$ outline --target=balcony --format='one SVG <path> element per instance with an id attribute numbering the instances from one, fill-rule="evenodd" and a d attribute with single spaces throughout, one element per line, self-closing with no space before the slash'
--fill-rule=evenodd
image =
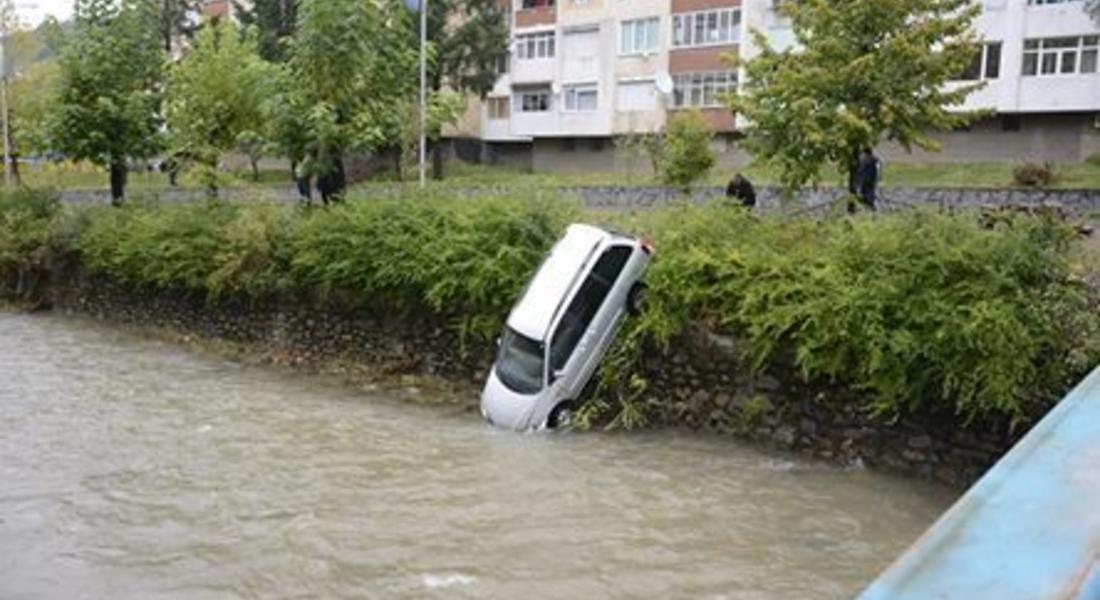
<path id="1" fill-rule="evenodd" d="M 556 20 L 555 0 L 521 0 L 520 6 L 515 13 L 515 21 L 514 25 L 516 29 L 555 24 Z"/>

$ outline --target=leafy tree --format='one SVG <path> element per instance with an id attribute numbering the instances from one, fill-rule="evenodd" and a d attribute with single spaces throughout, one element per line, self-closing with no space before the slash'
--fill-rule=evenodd
<path id="1" fill-rule="evenodd" d="M 433 96 L 440 97 L 445 90 L 484 97 L 492 88 L 499 76 L 499 66 L 507 57 L 509 36 L 506 15 L 496 0 L 427 0 L 428 12 L 427 34 L 433 58 L 427 69 L 428 86 Z M 427 136 L 437 140 L 442 126 L 455 122 L 460 115 L 461 109 L 446 121 L 430 124 Z M 441 178 L 443 169 L 442 155 L 438 145 L 434 145 L 432 153 L 434 178 Z M 411 30 L 414 51 L 418 46 L 419 28 L 414 26 Z"/>
<path id="2" fill-rule="evenodd" d="M 120 203 L 124 194 L 129 160 L 152 157 L 160 148 L 158 114 L 164 57 L 156 27 L 156 12 L 148 0 L 76 0 L 73 30 L 64 43 L 60 63 L 60 91 L 50 128 L 55 148 L 73 160 L 86 160 L 109 169 L 112 203 Z"/>
<path id="3" fill-rule="evenodd" d="M 196 37 L 194 46 L 186 56 L 169 71 L 166 113 L 170 146 L 174 155 L 188 158 L 198 166 L 200 175 L 213 195 L 217 191 L 217 163 L 222 154 L 235 148 L 245 139 L 253 141 L 260 136 L 264 123 L 263 104 L 272 80 L 271 66 L 260 58 L 257 52 L 257 34 L 251 30 L 240 36 L 229 21 L 219 21 L 203 28 Z"/>
<path id="4" fill-rule="evenodd" d="M 58 62 L 53 60 L 31 64 L 12 79 L 9 89 L 9 112 L 10 130 L 14 171 L 18 180 L 19 171 L 17 157 L 22 156 L 32 156 L 46 153 L 50 150 L 49 119 L 57 98 L 60 70 Z"/>
<path id="5" fill-rule="evenodd" d="M 698 111 L 688 111 L 674 116 L 667 125 L 662 154 L 662 178 L 665 183 L 686 190 L 695 182 L 705 177 L 715 163 L 715 158 L 710 146 L 712 135 L 707 123 Z"/>
<path id="6" fill-rule="evenodd" d="M 301 144 L 287 149 L 290 159 L 308 161 L 307 171 L 320 179 L 335 175 L 333 184 L 339 194 L 342 190 L 343 155 L 349 151 L 377 148 L 383 143 L 395 111 L 400 111 L 405 86 L 398 83 L 409 76 L 405 65 L 410 64 L 410 49 L 396 37 L 401 31 L 398 23 L 389 18 L 393 3 L 375 3 L 358 0 L 304 0 L 299 6 L 297 33 L 291 42 L 287 83 L 290 88 L 277 103 L 283 129 L 275 137 L 283 146 Z"/>
<path id="7" fill-rule="evenodd" d="M 157 4 L 157 27 L 164 50 L 167 54 L 172 54 L 174 42 L 183 39 L 190 39 L 200 26 L 197 17 L 199 10 L 199 3 L 195 0 L 154 0 Z"/>
<path id="8" fill-rule="evenodd" d="M 778 168 L 782 183 L 790 190 L 820 180 L 822 168 L 829 163 L 853 180 L 859 151 L 891 140 L 906 148 L 938 149 L 929 131 L 956 128 L 972 121 L 977 115 L 951 111 L 981 84 L 946 86 L 947 82 L 961 73 L 979 48 L 971 24 L 981 8 L 967 0 L 806 0 L 781 4 L 781 9 L 791 20 L 797 44 L 787 50 L 774 50 L 761 32 L 752 32 L 761 54 L 743 64 L 746 77 L 741 93 L 729 99 L 730 107 L 749 121 L 744 145 L 758 158 Z"/>
<path id="9" fill-rule="evenodd" d="M 244 28 L 255 27 L 259 32 L 259 54 L 266 60 L 273 62 L 283 62 L 288 58 L 283 40 L 293 35 L 296 29 L 298 0 L 255 0 L 245 3 L 234 0 L 233 4 L 240 23 Z"/>

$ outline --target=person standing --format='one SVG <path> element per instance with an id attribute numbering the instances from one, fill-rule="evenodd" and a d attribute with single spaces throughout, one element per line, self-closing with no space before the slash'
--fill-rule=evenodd
<path id="1" fill-rule="evenodd" d="M 881 172 L 881 164 L 870 148 L 864 148 L 860 153 L 856 166 L 852 183 L 850 190 L 859 202 L 873 212 L 876 210 L 877 190 Z M 848 213 L 856 213 L 856 204 L 849 200 Z"/>

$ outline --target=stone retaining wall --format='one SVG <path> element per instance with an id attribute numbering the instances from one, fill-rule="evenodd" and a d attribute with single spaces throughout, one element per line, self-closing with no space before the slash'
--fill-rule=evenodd
<path id="1" fill-rule="evenodd" d="M 970 484 L 1015 441 L 1004 426 L 961 427 L 958 417 L 947 416 L 939 421 L 904 419 L 890 425 L 874 419 L 861 408 L 866 401 L 844 390 L 803 384 L 790 370 L 749 377 L 740 365 L 734 339 L 700 329 L 684 335 L 666 350 L 652 349 L 643 360 L 650 384 L 644 400 L 654 405 L 657 424 L 713 431 L 846 465 L 863 465 L 955 485 Z M 469 385 L 471 405 L 491 360 L 495 345 L 481 341 L 464 347 L 446 319 L 423 310 L 359 309 L 338 308 L 336 303 L 297 298 L 251 304 L 239 302 L 210 303 L 192 294 L 133 289 L 103 278 L 74 274 L 54 278 L 49 295 L 55 309 L 88 315 L 111 322 L 163 328 L 182 334 L 243 343 L 281 364 L 315 367 L 331 361 L 350 361 L 381 377 L 408 374 L 437 376 Z"/>

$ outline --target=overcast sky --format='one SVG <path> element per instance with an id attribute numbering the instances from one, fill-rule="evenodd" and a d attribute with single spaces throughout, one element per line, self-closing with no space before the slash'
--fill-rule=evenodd
<path id="1" fill-rule="evenodd" d="M 15 0 L 17 11 L 24 22 L 31 26 L 36 26 L 48 15 L 52 15 L 61 20 L 70 18 L 73 7 L 73 0 Z"/>

